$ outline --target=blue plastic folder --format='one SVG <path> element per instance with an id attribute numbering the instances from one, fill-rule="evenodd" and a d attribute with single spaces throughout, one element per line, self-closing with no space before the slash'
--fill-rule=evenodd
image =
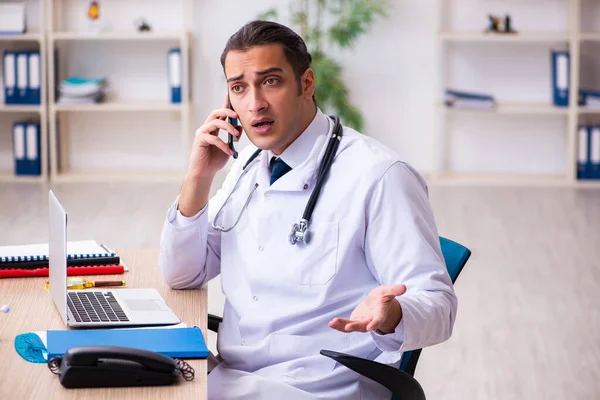
<path id="1" fill-rule="evenodd" d="M 99 345 L 131 347 L 156 352 L 174 358 L 207 358 L 209 353 L 201 331 L 198 327 L 191 328 L 168 328 L 146 329 L 102 329 L 80 330 L 47 330 L 47 341 L 48 359 L 57 356 L 62 356 L 70 347 Z"/>

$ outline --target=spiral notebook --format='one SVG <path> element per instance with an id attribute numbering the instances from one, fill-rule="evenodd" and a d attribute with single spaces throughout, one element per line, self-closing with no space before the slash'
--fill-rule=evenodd
<path id="1" fill-rule="evenodd" d="M 27 269 L 44 268 L 48 267 L 48 244 L 35 244 L 31 245 L 0 246 L 0 269 L 14 268 Z M 68 255 L 67 266 L 73 266 L 115 265 L 120 263 L 120 259 L 118 255 L 103 245 L 99 244 L 93 240 L 86 240 L 82 241 L 71 241 L 67 243 L 67 251 Z"/>

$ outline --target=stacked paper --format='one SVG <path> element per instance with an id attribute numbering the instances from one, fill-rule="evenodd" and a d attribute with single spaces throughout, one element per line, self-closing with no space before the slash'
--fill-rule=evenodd
<path id="1" fill-rule="evenodd" d="M 486 94 L 467 92 L 447 89 L 445 95 L 445 104 L 450 107 L 463 108 L 495 108 L 496 102 L 493 96 Z"/>
<path id="2" fill-rule="evenodd" d="M 66 104 L 98 103 L 104 100 L 106 85 L 106 78 L 86 78 L 74 76 L 61 81 L 59 85 L 59 103 Z"/>

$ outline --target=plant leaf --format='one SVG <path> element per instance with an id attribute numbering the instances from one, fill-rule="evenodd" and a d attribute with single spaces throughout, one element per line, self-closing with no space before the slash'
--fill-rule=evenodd
<path id="1" fill-rule="evenodd" d="M 340 65 L 322 52 L 314 52 L 312 66 L 315 73 L 316 86 L 315 97 L 320 108 L 325 112 L 331 111 L 336 113 L 345 125 L 352 127 L 358 131 L 362 131 L 364 122 L 357 108 L 350 103 L 348 90 L 342 79 L 342 69 Z"/>
<path id="2" fill-rule="evenodd" d="M 274 20 L 278 19 L 278 11 L 274 8 L 272 8 L 258 15 L 257 19 L 262 20 Z"/>
<path id="3" fill-rule="evenodd" d="M 339 14 L 339 19 L 333 24 L 329 30 L 329 38 L 341 48 L 351 48 L 359 37 L 367 31 L 372 25 L 376 16 L 387 17 L 385 9 L 387 0 L 351 0 L 343 3 Z"/>

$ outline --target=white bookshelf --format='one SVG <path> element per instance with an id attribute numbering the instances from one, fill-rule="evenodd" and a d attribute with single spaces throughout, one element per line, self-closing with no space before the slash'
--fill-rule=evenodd
<path id="1" fill-rule="evenodd" d="M 171 172 L 159 170 L 153 170 L 149 169 L 144 171 L 140 170 L 136 171 L 126 170 L 116 170 L 105 172 L 100 172 L 92 170 L 79 171 L 75 172 L 67 172 L 59 174 L 53 178 L 54 182 L 66 183 L 107 182 L 128 182 L 132 181 L 139 182 L 147 182 L 156 183 L 180 181 L 182 177 L 181 173 L 177 172 Z"/>
<path id="2" fill-rule="evenodd" d="M 67 32 L 55 32 L 50 35 L 51 39 L 55 41 L 178 41 L 184 39 L 186 35 L 186 32 L 112 32 L 91 33 Z"/>
<path id="3" fill-rule="evenodd" d="M 580 35 L 580 40 L 583 41 L 591 41 L 589 42 L 596 41 L 600 41 L 600 32 L 595 33 L 593 32 L 582 32 Z"/>
<path id="4" fill-rule="evenodd" d="M 498 103 L 494 108 L 449 108 L 442 104 L 437 105 L 450 113 L 466 113 L 489 114 L 538 115 L 568 115 L 568 109 L 564 107 L 557 107 L 553 105 L 540 103 L 524 103 L 506 102 L 504 103 Z"/>
<path id="5" fill-rule="evenodd" d="M 192 0 L 180 0 L 173 3 L 138 0 L 123 2 L 100 2 L 100 22 L 104 18 L 114 25 L 97 32 L 87 31 L 82 13 L 82 4 L 76 0 L 49 0 L 48 29 L 49 90 L 50 154 L 50 177 L 52 181 L 63 182 L 142 181 L 181 181 L 186 166 L 193 132 L 190 128 L 191 101 L 190 90 L 190 57 Z M 123 88 L 123 77 L 114 85 L 110 70 L 105 75 L 109 88 L 104 102 L 92 104 L 65 104 L 58 102 L 53 94 L 60 81 L 68 76 L 89 74 L 89 57 L 98 57 L 98 62 L 108 64 L 124 60 L 123 66 L 109 65 L 114 73 L 126 74 L 129 67 L 132 78 L 148 73 L 142 62 L 133 65 L 131 59 L 147 59 L 148 64 L 155 69 L 150 79 L 151 84 L 157 79 L 165 82 L 163 86 L 153 84 L 154 92 L 131 97 L 131 87 Z M 182 88 L 182 103 L 171 103 L 168 94 L 168 79 L 166 72 L 168 48 L 181 48 Z M 147 161 L 157 154 L 156 148 L 146 150 L 146 144 L 164 141 L 167 145 L 164 150 L 173 162 L 163 161 L 164 169 Z M 149 20 L 152 30 L 148 32 L 139 32 L 124 19 L 134 17 L 138 11 Z M 113 160 L 121 161 L 133 146 L 138 153 L 134 156 L 145 161 L 139 166 L 112 166 Z M 146 129 L 159 130 L 165 126 L 160 139 L 158 134 L 147 140 L 140 132 Z M 100 123 L 113 137 L 108 141 L 103 138 L 104 132 L 97 127 Z M 106 152 L 106 162 L 84 163 L 86 159 L 102 159 Z M 156 73 L 156 64 L 164 66 L 164 76 Z M 126 132 L 129 126 L 138 128 L 137 132 Z M 171 26 L 165 27 L 163 22 L 168 20 Z M 82 146 L 86 142 L 99 144 Z M 173 168 L 165 164 L 177 164 Z M 76 59 L 80 53 L 83 60 Z M 169 10 L 170 4 L 175 11 Z"/>
<path id="6" fill-rule="evenodd" d="M 576 174 L 577 127 L 581 122 L 600 115 L 600 109 L 590 109 L 578 106 L 577 102 L 581 76 L 581 47 L 583 43 L 600 41 L 600 33 L 583 26 L 583 6 L 600 8 L 600 3 L 581 0 L 566 0 L 564 6 L 568 11 L 566 26 L 560 26 L 555 30 L 538 30 L 530 26 L 522 31 L 512 22 L 518 33 L 514 34 L 483 33 L 485 21 L 481 20 L 481 31 L 464 30 L 460 31 L 449 29 L 449 16 L 454 15 L 452 7 L 462 3 L 458 0 L 439 0 L 438 5 L 438 50 L 439 78 L 437 88 L 437 121 L 435 141 L 436 156 L 438 161 L 436 172 L 430 177 L 432 181 L 441 184 L 457 185 L 472 184 L 497 185 L 558 186 L 600 188 L 600 181 L 578 181 Z M 548 48 L 547 62 L 549 67 L 551 49 L 568 49 L 570 53 L 570 90 L 568 107 L 556 107 L 552 103 L 510 102 L 499 100 L 497 106 L 491 109 L 470 109 L 446 107 L 439 99 L 443 97 L 445 88 L 449 86 L 446 77 L 450 54 L 459 46 L 470 49 L 468 55 L 495 46 L 512 46 L 523 45 L 529 48 Z M 482 118 L 486 115 L 500 115 L 509 118 L 516 116 L 523 118 L 538 118 L 546 116 L 555 119 L 557 126 L 565 126 L 564 167 L 562 173 L 530 173 L 526 171 L 522 173 L 483 172 L 473 171 L 468 172 L 456 171 L 451 167 L 451 148 L 453 141 L 449 126 L 451 115 L 462 115 L 462 118 Z M 511 12 L 510 7 L 506 6 L 503 12 Z M 539 12 L 545 12 L 541 3 Z M 484 127 L 485 120 L 477 119 L 481 123 Z M 552 90 L 548 81 L 548 91 Z M 450 86 L 454 89 L 462 88 Z"/>
<path id="7" fill-rule="evenodd" d="M 154 101 L 112 101 L 93 104 L 53 104 L 51 110 L 55 112 L 61 111 L 80 112 L 97 112 L 120 111 L 130 111 L 134 112 L 147 111 L 162 111 L 183 112 L 187 110 L 190 104 L 183 104 L 185 103 L 176 104 L 168 102 Z"/>
<path id="8" fill-rule="evenodd" d="M 568 41 L 569 37 L 568 33 L 564 32 L 526 32 L 515 34 L 502 35 L 479 32 L 441 32 L 437 35 L 441 41 L 448 42 L 467 42 L 506 43 L 549 43 L 564 42 Z"/>
<path id="9" fill-rule="evenodd" d="M 0 168 L 0 182 L 37 183 L 47 181 L 48 177 L 48 129 L 47 94 L 47 57 L 45 35 L 46 28 L 45 19 L 47 8 L 46 0 L 32 0 L 25 1 L 26 11 L 26 32 L 22 34 L 11 35 L 7 34 L 0 35 L 0 55 L 5 50 L 39 50 L 40 56 L 40 88 L 41 100 L 39 105 L 10 105 L 4 104 L 4 99 L 0 104 L 0 119 L 8 126 L 17 121 L 26 120 L 39 121 L 40 127 L 41 153 L 40 151 L 41 174 L 37 176 L 16 175 L 14 169 L 14 160 L 12 150 L 12 128 L 0 133 L 3 137 L 1 142 L 9 147 L 4 154 L 10 155 L 10 168 Z M 4 69 L 0 69 L 1 76 Z"/>
<path id="10" fill-rule="evenodd" d="M 41 33 L 23 33 L 25 34 L 12 35 L 4 34 L 0 36 L 0 42 L 13 42 L 17 41 L 38 42 L 42 42 L 45 36 Z"/>
<path id="11" fill-rule="evenodd" d="M 40 113 L 40 114 L 45 112 L 45 105 L 12 105 L 0 104 L 0 113 L 20 113 L 24 112 L 35 113 Z"/>

